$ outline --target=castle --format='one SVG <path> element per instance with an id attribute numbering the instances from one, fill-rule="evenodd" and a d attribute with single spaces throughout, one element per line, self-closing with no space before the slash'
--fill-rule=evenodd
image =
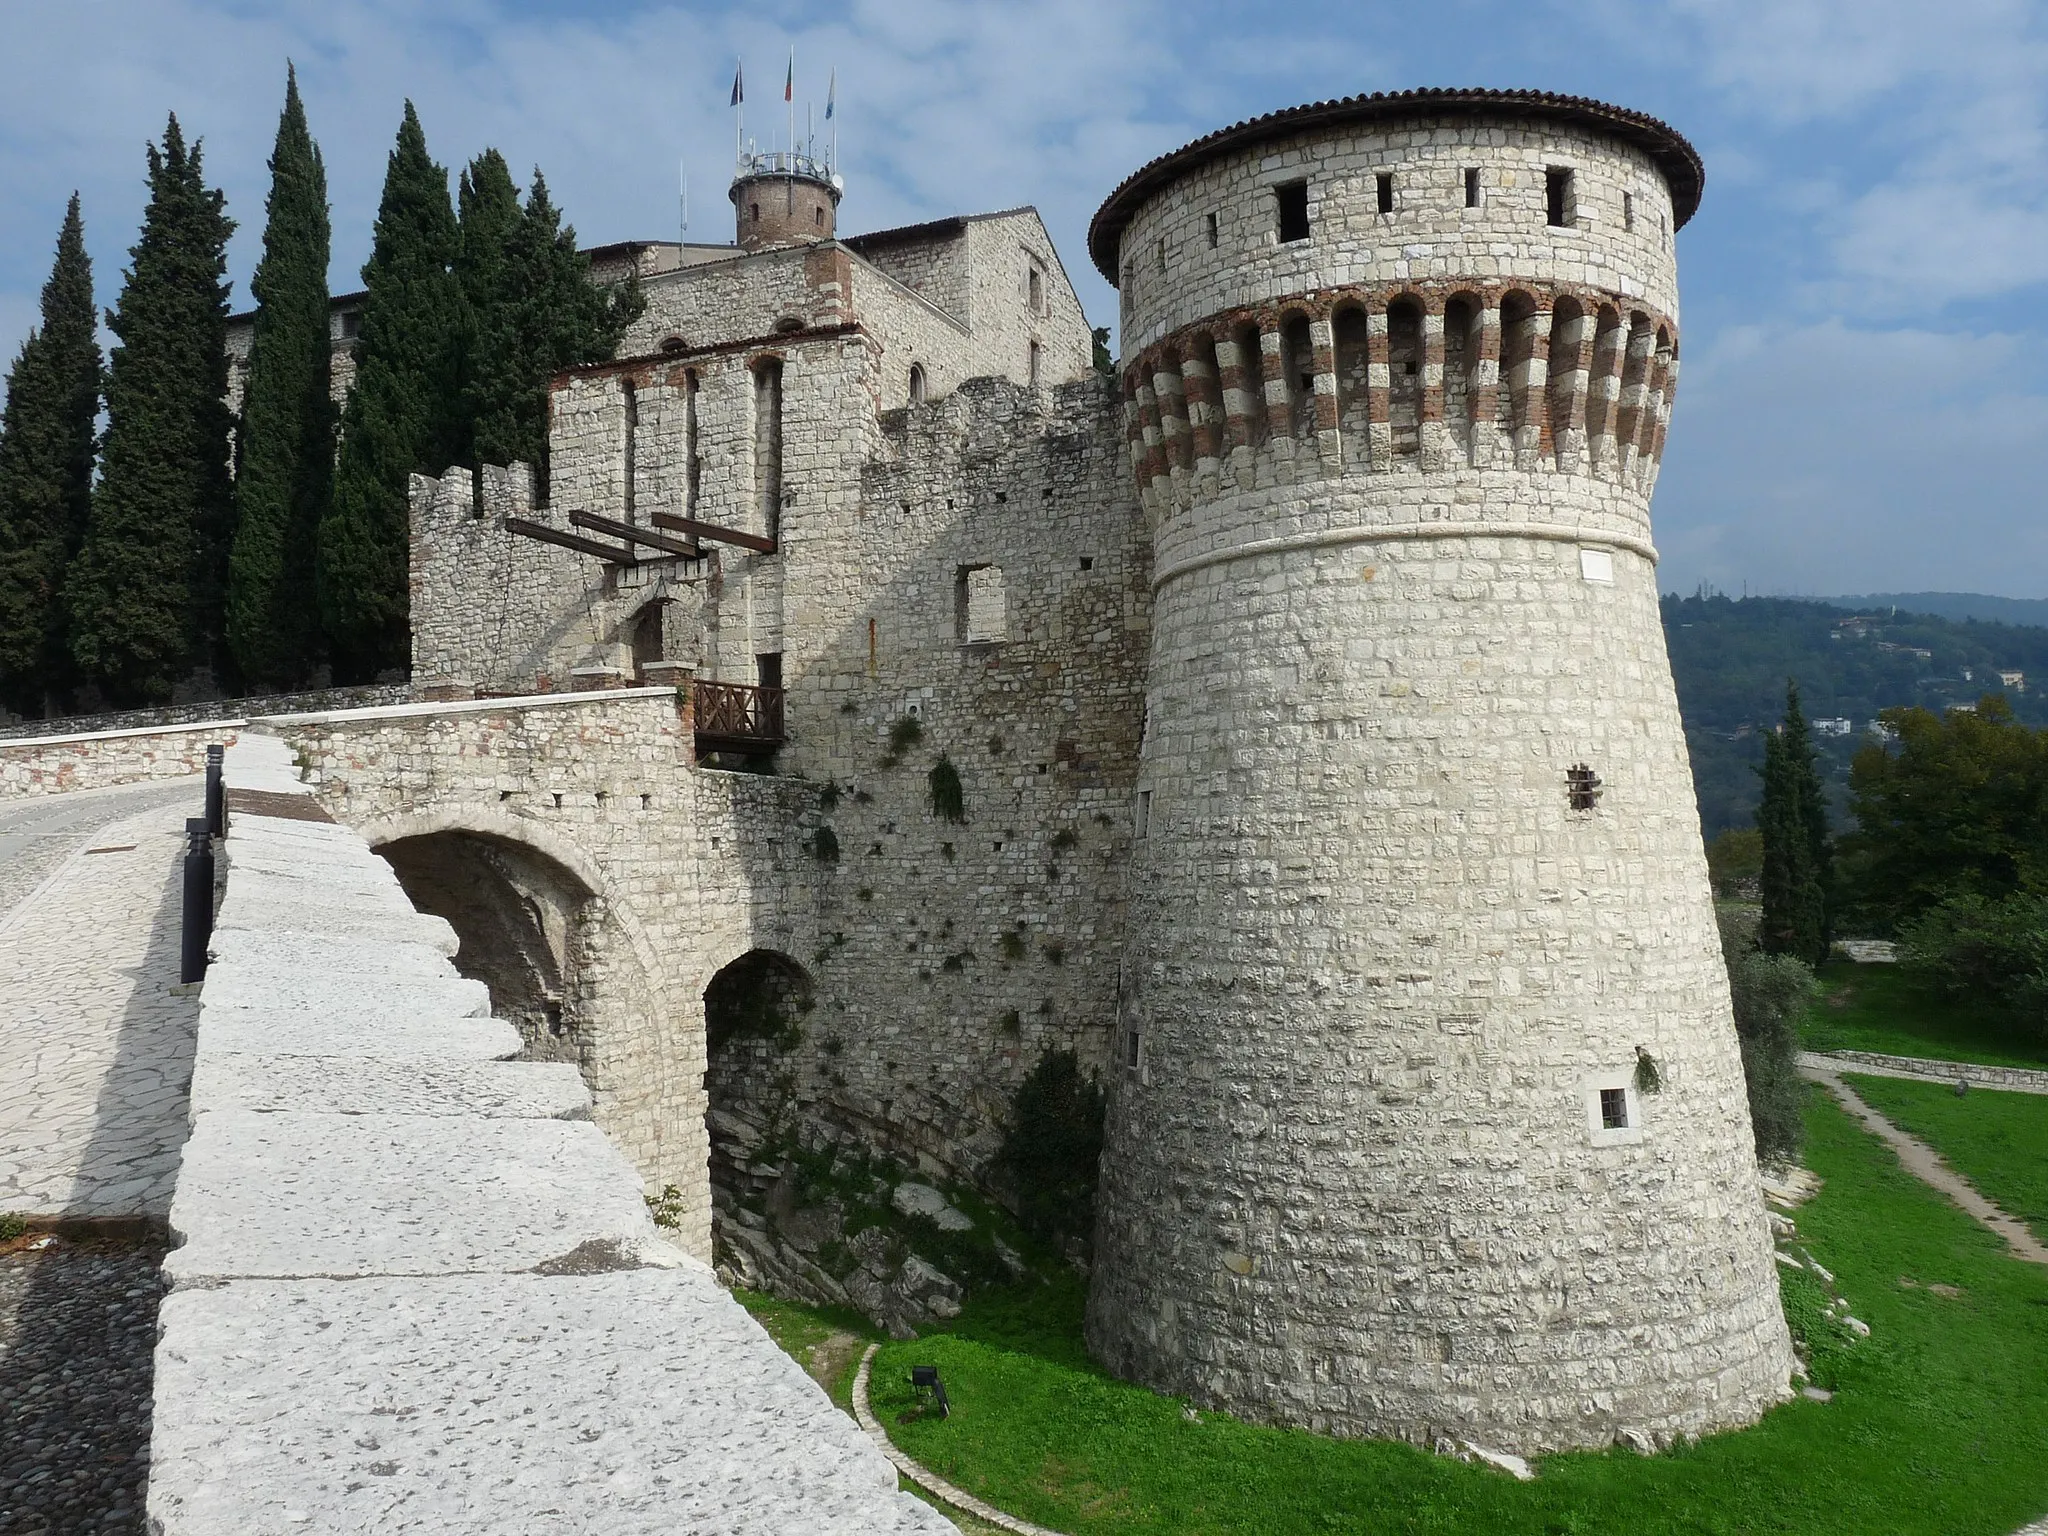
<path id="1" fill-rule="evenodd" d="M 414 482 L 411 573 L 415 689 L 455 711 L 302 725 L 297 747 L 327 802 L 379 842 L 422 907 L 445 915 L 532 1053 L 582 1062 L 604 1123 L 656 1189 L 677 1184 L 686 1239 L 757 1283 L 879 1310 L 948 1305 L 944 1282 L 828 1246 L 780 1158 L 791 1147 L 891 1157 L 939 1184 L 981 1180 L 1020 1080 L 1047 1052 L 1073 1050 L 1108 1091 L 1087 1335 L 1117 1374 L 1249 1418 L 1345 1434 L 1461 1438 L 1522 1451 L 1668 1440 L 1749 1422 L 1785 1394 L 1792 1358 L 1781 1313 L 1685 751 L 1660 626 L 1648 511 L 1678 375 L 1675 233 L 1698 207 L 1704 172 L 1690 144 L 1650 117 L 1536 92 L 1413 91 L 1284 110 L 1210 134 L 1138 170 L 1095 215 L 1088 254 L 1121 292 L 1121 365 L 1098 373 L 1083 311 L 1038 215 L 1024 208 L 840 238 L 834 169 L 798 153 L 744 158 L 732 187 L 738 246 L 622 246 L 648 302 L 613 360 L 556 379 L 547 474 L 514 465 Z"/>

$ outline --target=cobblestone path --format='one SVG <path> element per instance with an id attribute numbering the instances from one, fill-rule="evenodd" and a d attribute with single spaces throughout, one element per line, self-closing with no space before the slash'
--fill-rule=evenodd
<path id="1" fill-rule="evenodd" d="M 15 846 L 0 846 L 0 880 L 21 860 L 44 871 L 0 918 L 0 1211 L 39 1216 L 99 1217 L 167 1214 L 183 1134 L 198 998 L 177 992 L 179 866 L 184 818 L 199 811 L 200 783 L 195 777 L 175 794 L 160 784 L 121 794 L 93 795 L 93 805 L 38 804 L 0 813 L 0 834 Z"/>
<path id="2" fill-rule="evenodd" d="M 183 820 L 200 809 L 201 780 L 194 779 L 0 804 L 0 1214 L 127 1220 L 86 1239 L 33 1234 L 0 1244 L 0 1536 L 142 1532 L 148 1466 L 152 1369 L 163 1243 L 134 1218 L 166 1215 L 183 1138 L 198 998 L 175 991 Z"/>

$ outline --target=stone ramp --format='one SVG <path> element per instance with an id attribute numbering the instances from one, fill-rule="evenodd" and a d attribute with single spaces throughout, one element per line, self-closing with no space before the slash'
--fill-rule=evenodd
<path id="1" fill-rule="evenodd" d="M 169 1219 L 176 1238 L 157 1354 L 149 1514 L 162 1536 L 250 1536 L 270 1532 L 464 1532 L 951 1533 L 951 1524 L 898 1489 L 895 1468 L 717 1283 L 708 1269 L 665 1241 L 648 1218 L 636 1173 L 589 1119 L 589 1096 L 573 1067 L 513 1062 L 518 1037 L 454 971 L 445 923 L 413 912 L 388 867 L 355 836 L 268 797 L 305 797 L 281 742 L 246 736 L 229 752 L 228 884 L 201 1007 L 190 1138 Z"/>

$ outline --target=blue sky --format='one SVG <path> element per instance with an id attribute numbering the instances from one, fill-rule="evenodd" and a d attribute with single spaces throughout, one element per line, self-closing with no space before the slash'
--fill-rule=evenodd
<path id="1" fill-rule="evenodd" d="M 1937 588 L 2048 596 L 2048 7 L 2015 0 L 1560 0 L 1248 4 L 1189 0 L 1074 0 L 971 5 L 919 0 L 709 5 L 483 0 L 287 0 L 0 0 L 0 348 L 9 354 L 30 326 L 66 195 L 81 190 L 102 302 L 112 304 L 141 211 L 142 146 L 176 109 L 243 225 L 230 254 L 238 308 L 256 256 L 285 57 L 295 58 L 334 199 L 336 289 L 354 288 L 402 99 L 417 101 L 436 158 L 453 167 L 492 144 L 520 169 L 538 162 L 585 243 L 672 234 L 679 158 L 692 172 L 692 238 L 727 238 L 733 55 L 746 55 L 757 132 L 773 123 L 787 46 L 798 47 L 798 91 L 823 103 L 826 68 L 838 66 L 848 232 L 957 212 L 1034 202 L 1045 214 L 1091 314 L 1113 321 L 1113 295 L 1087 264 L 1081 236 L 1101 196 L 1141 161 L 1222 123 L 1309 99 L 1420 85 L 1524 86 L 1595 96 L 1663 116 L 1695 141 L 1709 166 L 1703 211 L 1680 237 L 1684 373 L 1655 512 L 1665 588 L 1811 593 Z"/>

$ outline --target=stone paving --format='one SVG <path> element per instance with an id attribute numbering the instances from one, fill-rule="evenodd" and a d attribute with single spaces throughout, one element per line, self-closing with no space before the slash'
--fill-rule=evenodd
<path id="1" fill-rule="evenodd" d="M 21 860 L 48 871 L 0 919 L 0 1212 L 49 1217 L 163 1217 L 168 1212 L 185 1125 L 198 999 L 176 986 L 183 819 L 199 811 L 200 783 L 196 779 L 172 792 L 162 785 L 89 796 L 91 805 L 42 804 L 0 817 L 6 872 Z"/>

